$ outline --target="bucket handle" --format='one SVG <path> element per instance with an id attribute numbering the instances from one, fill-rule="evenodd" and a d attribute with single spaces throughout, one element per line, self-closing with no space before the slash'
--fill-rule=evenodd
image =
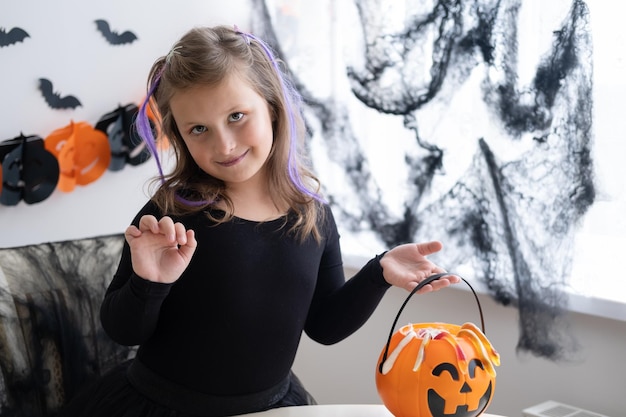
<path id="1" fill-rule="evenodd" d="M 378 369 L 381 374 L 382 372 L 383 365 L 387 359 L 389 348 L 394 331 L 400 316 L 403 310 L 412 296 L 418 291 L 426 285 L 440 278 L 453 275 L 457 276 L 468 285 L 476 300 L 480 316 L 481 326 L 483 333 L 485 333 L 485 328 L 482 308 L 476 292 L 469 282 L 458 274 L 447 272 L 445 273 L 433 274 L 422 281 L 412 290 L 402 305 L 397 314 L 391 328 L 384 352 L 380 363 Z"/>

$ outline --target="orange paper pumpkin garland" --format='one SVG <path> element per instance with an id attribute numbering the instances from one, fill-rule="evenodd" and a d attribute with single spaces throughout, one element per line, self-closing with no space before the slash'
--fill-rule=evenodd
<path id="1" fill-rule="evenodd" d="M 45 138 L 45 147 L 56 157 L 59 162 L 60 176 L 58 184 L 58 189 L 64 192 L 70 192 L 74 190 L 76 185 L 86 185 L 100 178 L 108 168 L 111 158 L 111 153 L 107 135 L 103 132 L 96 129 L 86 122 L 75 123 L 71 122 L 68 126 L 55 130 Z"/>
<path id="2" fill-rule="evenodd" d="M 395 417 L 476 417 L 483 413 L 492 400 L 495 388 L 495 367 L 501 362 L 499 356 L 481 329 L 471 323 L 460 325 L 434 322 L 428 323 L 409 324 L 392 333 L 399 316 L 410 297 L 426 283 L 450 274 L 437 274 L 425 281 L 411 293 L 398 313 L 387 344 L 379 356 L 376 372 L 376 387 L 383 403 Z"/>
<path id="3" fill-rule="evenodd" d="M 14 206 L 23 201 L 28 204 L 38 203 L 49 197 L 56 188 L 63 192 L 72 192 L 77 185 L 87 185 L 101 178 L 106 170 L 119 171 L 127 164 L 135 166 L 143 163 L 153 156 L 136 129 L 135 122 L 139 107 L 132 103 L 124 106 L 120 105 L 114 110 L 101 117 L 95 127 L 85 122 L 71 122 L 67 126 L 55 130 L 43 139 L 37 135 L 26 136 L 22 134 L 18 137 L 0 142 L 0 205 Z M 158 149 L 165 150 L 168 146 L 167 138 L 160 133 L 158 125 L 159 120 L 149 109 L 148 116 L 150 125 L 155 136 L 159 138 Z"/>

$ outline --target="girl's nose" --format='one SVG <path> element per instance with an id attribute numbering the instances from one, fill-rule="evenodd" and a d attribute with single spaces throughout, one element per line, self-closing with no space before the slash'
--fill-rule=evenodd
<path id="1" fill-rule="evenodd" d="M 226 155 L 230 153 L 234 150 L 236 146 L 236 142 L 233 136 L 230 132 L 226 131 L 221 131 L 216 133 L 216 145 L 219 152 Z"/>

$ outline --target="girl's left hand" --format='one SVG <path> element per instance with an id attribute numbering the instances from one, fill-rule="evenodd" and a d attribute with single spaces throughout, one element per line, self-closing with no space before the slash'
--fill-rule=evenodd
<path id="1" fill-rule="evenodd" d="M 384 254 L 380 260 L 380 264 L 383 270 L 384 279 L 391 285 L 403 288 L 410 292 L 424 279 L 434 274 L 445 273 L 445 270 L 428 260 L 427 256 L 441 250 L 443 246 L 440 242 L 436 241 L 430 241 L 432 242 L 403 244 L 395 247 Z M 460 281 L 459 277 L 455 275 L 450 275 L 438 279 L 426 285 L 418 291 L 419 294 L 438 290 Z"/>

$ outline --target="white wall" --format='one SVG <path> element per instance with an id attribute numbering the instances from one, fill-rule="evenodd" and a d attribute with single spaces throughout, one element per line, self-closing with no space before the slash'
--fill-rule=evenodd
<path id="1" fill-rule="evenodd" d="M 626 362 L 623 357 L 626 350 L 626 322 L 572 312 L 568 317 L 572 333 L 581 346 L 570 362 L 557 363 L 523 354 L 517 354 L 515 349 L 518 339 L 517 310 L 497 304 L 488 295 L 479 295 L 484 314 L 486 335 L 501 356 L 501 365 L 497 368 L 496 387 L 492 403 L 487 412 L 510 417 L 521 417 L 521 410 L 550 399 L 613 417 L 624 417 L 624 391 L 626 387 Z M 384 347 L 395 316 L 408 294 L 405 290 L 391 288 L 371 319 L 357 332 L 345 340 L 333 346 L 322 346 L 304 337 L 294 370 L 320 403 L 381 403 L 375 387 L 375 368 L 380 352 Z M 431 322 L 436 321 L 460 324 L 468 321 L 481 325 L 476 304 L 471 292 L 460 285 L 434 293 L 413 296 L 402 313 L 398 326 L 413 322 Z"/>
<path id="2" fill-rule="evenodd" d="M 26 0 L 18 2 L 3 2 L 0 6 L 0 26 L 7 31 L 15 27 L 24 29 L 30 35 L 22 42 L 0 48 L 0 93 L 4 99 L 0 103 L 0 142 L 21 135 L 37 135 L 43 138 L 73 121 L 95 125 L 101 117 L 121 105 L 141 102 L 144 96 L 148 72 L 155 59 L 166 54 L 175 41 L 186 31 L 196 25 L 235 24 L 244 29 L 248 28 L 250 8 L 248 0 L 231 0 L 226 8 L 220 1 L 196 0 L 176 1 L 116 0 L 105 2 L 83 2 L 79 0 Z M 0 248 L 121 233 L 147 199 L 144 185 L 157 171 L 154 160 L 137 167 L 128 166 L 117 172 L 107 171 L 93 183 L 77 187 L 72 193 L 66 193 L 56 190 L 44 201 L 31 205 L 21 202 L 15 206 L 0 205 Z M 83 105 L 75 109 L 53 110 L 47 106 L 38 89 L 38 78 L 48 78 L 54 83 L 56 93 L 76 95 Z M 131 30 L 139 39 L 128 45 L 108 45 L 96 28 L 95 19 L 106 19 L 115 31 Z"/>

